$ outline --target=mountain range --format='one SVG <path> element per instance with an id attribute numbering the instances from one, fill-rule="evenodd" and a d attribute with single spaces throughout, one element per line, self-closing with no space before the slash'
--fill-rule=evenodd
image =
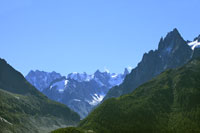
<path id="1" fill-rule="evenodd" d="M 110 89 L 106 96 L 100 105 L 95 109 L 84 119 L 79 123 L 78 127 L 65 128 L 54 131 L 53 133 L 68 132 L 78 132 L 85 133 L 83 132 L 104 133 L 127 133 L 138 132 L 142 133 L 151 132 L 149 133 L 158 132 L 168 133 L 174 132 L 179 133 L 200 132 L 200 98 L 200 50 L 199 46 L 200 42 L 200 36 L 191 41 L 185 41 L 181 36 L 177 29 L 172 30 L 174 31 L 169 32 L 165 38 L 161 38 L 157 50 L 152 50 L 148 53 L 145 53 L 141 61 L 136 68 L 131 71 L 131 73 L 126 76 L 123 83 Z"/>
<path id="2" fill-rule="evenodd" d="M 127 133 L 138 132 L 142 133 L 151 132 L 168 133 L 175 132 L 177 133 L 200 132 L 200 57 L 200 36 L 196 37 L 193 41 L 185 41 L 176 28 L 163 38 L 161 38 L 157 49 L 144 54 L 142 59 L 138 64 L 130 73 L 126 68 L 123 74 L 108 73 L 108 71 L 102 72 L 98 70 L 93 74 L 81 73 L 69 73 L 66 77 L 56 72 L 32 71 L 24 78 L 22 74 L 17 71 L 4 60 L 0 58 L 0 132 L 12 132 L 16 133 L 27 132 L 33 133 L 38 132 L 48 132 L 58 128 L 62 128 L 52 132 L 57 133 L 61 132 L 98 133 Z M 67 126 L 77 126 L 78 127 L 69 127 Z"/>
<path id="3" fill-rule="evenodd" d="M 170 69 L 163 72 L 159 75 L 137 88 L 132 92 L 130 94 L 124 95 L 118 98 L 111 98 L 105 101 L 92 112 L 79 124 L 78 129 L 81 129 L 83 131 L 92 131 L 96 133 L 151 133 L 157 132 L 160 133 L 198 133 L 200 130 L 200 64 L 200 58 L 196 58 L 188 63 L 182 67 L 174 69 Z"/>
<path id="4" fill-rule="evenodd" d="M 136 88 L 160 74 L 162 72 L 168 69 L 180 67 L 187 63 L 195 54 L 200 52 L 194 52 L 199 50 L 200 44 L 200 36 L 196 37 L 193 41 L 185 41 L 180 34 L 176 28 L 167 34 L 165 38 L 161 38 L 158 45 L 158 49 L 149 51 L 149 52 L 144 54 L 142 60 L 138 63 L 137 67 L 132 70 L 129 75 L 129 70 L 125 69 L 124 74 L 111 74 L 107 72 L 100 72 L 98 69 L 94 74 L 90 75 L 86 73 L 72 73 L 68 74 L 66 78 L 55 72 L 49 73 L 41 71 L 32 71 L 25 77 L 28 81 L 44 94 L 53 100 L 63 103 L 79 114 L 81 118 L 85 118 L 92 109 L 101 102 L 112 97 L 118 97 L 122 95 L 130 93 Z"/>
<path id="5" fill-rule="evenodd" d="M 90 75 L 86 73 L 78 73 L 76 72 L 68 74 L 67 77 L 63 76 L 61 76 L 61 74 L 54 72 L 49 73 L 47 72 L 41 71 L 35 70 L 37 71 L 30 71 L 26 77 L 27 80 L 50 99 L 57 101 L 66 105 L 79 114 L 82 118 L 86 117 L 91 110 L 102 101 L 102 100 L 107 93 L 109 89 L 113 87 L 122 83 L 125 77 L 129 72 L 129 71 L 126 67 L 123 74 L 110 73 L 109 71 L 102 72 L 98 70 L 93 74 Z"/>
<path id="6" fill-rule="evenodd" d="M 130 74 L 128 74 L 122 84 L 111 89 L 104 101 L 83 120 L 79 123 L 78 127 L 74 127 L 59 129 L 52 133 L 69 132 L 69 133 L 76 132 L 85 133 L 83 132 L 104 133 L 156 133 L 154 132 L 163 133 L 196 133 L 200 132 L 200 58 L 199 37 L 195 38 L 194 41 L 185 42 L 176 29 L 171 32 L 169 32 L 165 38 L 161 38 L 158 49 L 154 51 L 150 51 L 148 54 L 144 54 L 142 61 L 138 65 Z"/>

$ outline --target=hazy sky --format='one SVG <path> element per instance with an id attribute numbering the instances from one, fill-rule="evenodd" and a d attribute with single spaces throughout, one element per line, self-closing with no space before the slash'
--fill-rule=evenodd
<path id="1" fill-rule="evenodd" d="M 161 36 L 165 36 L 170 31 L 176 27 L 185 39 L 191 40 L 200 34 L 200 22 L 199 11 L 200 7 L 199 0 L 0 0 L 0 57 L 6 59 L 8 63 L 25 75 L 32 69 L 37 69 L 47 71 L 56 71 L 65 75 L 71 72 L 85 72 L 92 73 L 97 69 L 103 70 L 105 67 L 112 72 L 122 72 L 126 66 L 131 66 L 135 67 L 142 57 L 142 55 L 152 49 L 156 49 Z"/>

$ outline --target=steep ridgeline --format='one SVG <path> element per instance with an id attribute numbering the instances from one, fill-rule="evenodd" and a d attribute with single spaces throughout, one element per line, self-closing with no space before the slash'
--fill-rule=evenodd
<path id="1" fill-rule="evenodd" d="M 59 73 L 54 72 L 50 72 L 50 73 L 42 71 L 37 70 L 35 71 L 30 71 L 26 77 L 26 80 L 34 86 L 40 91 L 42 91 L 48 87 L 49 87 L 50 83 L 53 81 L 62 77 Z"/>
<path id="2" fill-rule="evenodd" d="M 23 75 L 10 66 L 4 59 L 0 59 L 0 132 L 4 133 L 5 132 L 10 132 L 19 133 L 26 132 L 30 133 L 41 132 L 43 133 L 48 132 L 54 129 L 69 125 L 73 125 L 78 123 L 80 119 L 79 115 L 68 108 L 64 105 L 50 100 L 29 83 L 23 76 Z"/>
<path id="3" fill-rule="evenodd" d="M 169 32 L 165 38 L 160 40 L 159 45 L 157 50 L 152 50 L 148 53 L 145 53 L 143 56 L 142 61 L 138 64 L 136 68 L 132 70 L 130 74 L 126 76 L 123 83 L 121 85 L 111 88 L 105 97 L 104 100 L 112 97 L 118 97 L 124 94 L 126 94 L 130 93 L 136 88 L 140 85 L 146 82 L 159 74 L 165 70 L 172 68 L 176 68 L 181 66 L 188 62 L 191 58 L 193 53 L 193 51 L 186 41 L 182 38 L 177 29 L 175 29 L 171 32 Z"/>
<path id="4" fill-rule="evenodd" d="M 92 130 L 97 133 L 163 133 L 196 133 L 200 131 L 200 65 L 200 59 L 195 58 L 187 64 L 182 67 L 174 69 L 167 70 L 148 82 L 142 85 L 131 93 L 117 98 L 111 98 L 107 100 L 97 107 L 94 111 L 89 114 L 89 116 L 80 123 L 78 129 L 85 130 Z M 69 130 L 67 128 L 58 130 L 59 131 L 65 130 Z M 130 88 L 133 86 L 126 86 Z"/>
<path id="5" fill-rule="evenodd" d="M 129 72 L 126 68 L 123 74 L 118 74 L 106 72 L 100 72 L 98 69 L 94 74 L 90 75 L 89 75 L 85 73 L 72 73 L 68 74 L 67 78 L 65 77 L 61 77 L 57 79 L 52 81 L 48 86 L 47 88 L 43 89 L 42 93 L 49 97 L 51 99 L 57 101 L 66 105 L 76 112 L 83 118 L 88 115 L 88 114 L 97 104 L 101 102 L 104 97 L 107 93 L 110 88 L 116 85 L 118 85 L 122 83 L 125 77 Z M 38 79 L 39 81 L 35 80 L 34 84 L 37 84 L 41 82 L 41 80 L 44 81 L 45 77 L 42 78 L 44 79 Z M 29 80 L 33 81 L 35 78 L 34 76 L 32 77 L 29 76 Z M 35 75 L 37 74 L 33 74 L 31 75 Z M 41 90 L 40 88 L 37 89 Z"/>

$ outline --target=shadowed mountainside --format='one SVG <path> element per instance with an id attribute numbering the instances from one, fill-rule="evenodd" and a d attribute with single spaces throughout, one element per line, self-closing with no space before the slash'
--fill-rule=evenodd
<path id="1" fill-rule="evenodd" d="M 23 75 L 10 66 L 4 59 L 0 59 L 0 132 L 12 132 L 16 133 L 27 132 L 47 132 L 51 130 L 69 125 L 73 125 L 78 123 L 80 119 L 79 115 L 69 109 L 69 108 L 62 104 L 60 104 L 49 99 L 38 91 L 37 89 L 27 82 Z"/>

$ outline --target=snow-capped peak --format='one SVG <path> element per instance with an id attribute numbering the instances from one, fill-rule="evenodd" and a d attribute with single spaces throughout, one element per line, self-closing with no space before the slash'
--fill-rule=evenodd
<path id="1" fill-rule="evenodd" d="M 53 81 L 62 77 L 61 74 L 57 73 L 53 71 L 54 72 L 46 72 L 37 70 L 35 71 L 31 70 L 26 77 L 27 81 L 28 81 L 39 90 L 42 91 L 46 88 L 49 87 L 50 83 Z"/>
<path id="2" fill-rule="evenodd" d="M 75 72 L 68 74 L 68 76 L 67 77 L 74 80 L 79 81 L 77 82 L 90 81 L 92 79 L 93 79 L 94 76 L 92 75 L 88 75 L 88 74 L 84 72 L 85 73 L 80 73 Z"/>
<path id="3" fill-rule="evenodd" d="M 104 70 L 106 73 L 110 73 L 110 72 L 105 66 Z"/>
<path id="4" fill-rule="evenodd" d="M 127 68 L 129 72 L 130 73 L 133 68 L 134 67 L 128 66 Z"/>

